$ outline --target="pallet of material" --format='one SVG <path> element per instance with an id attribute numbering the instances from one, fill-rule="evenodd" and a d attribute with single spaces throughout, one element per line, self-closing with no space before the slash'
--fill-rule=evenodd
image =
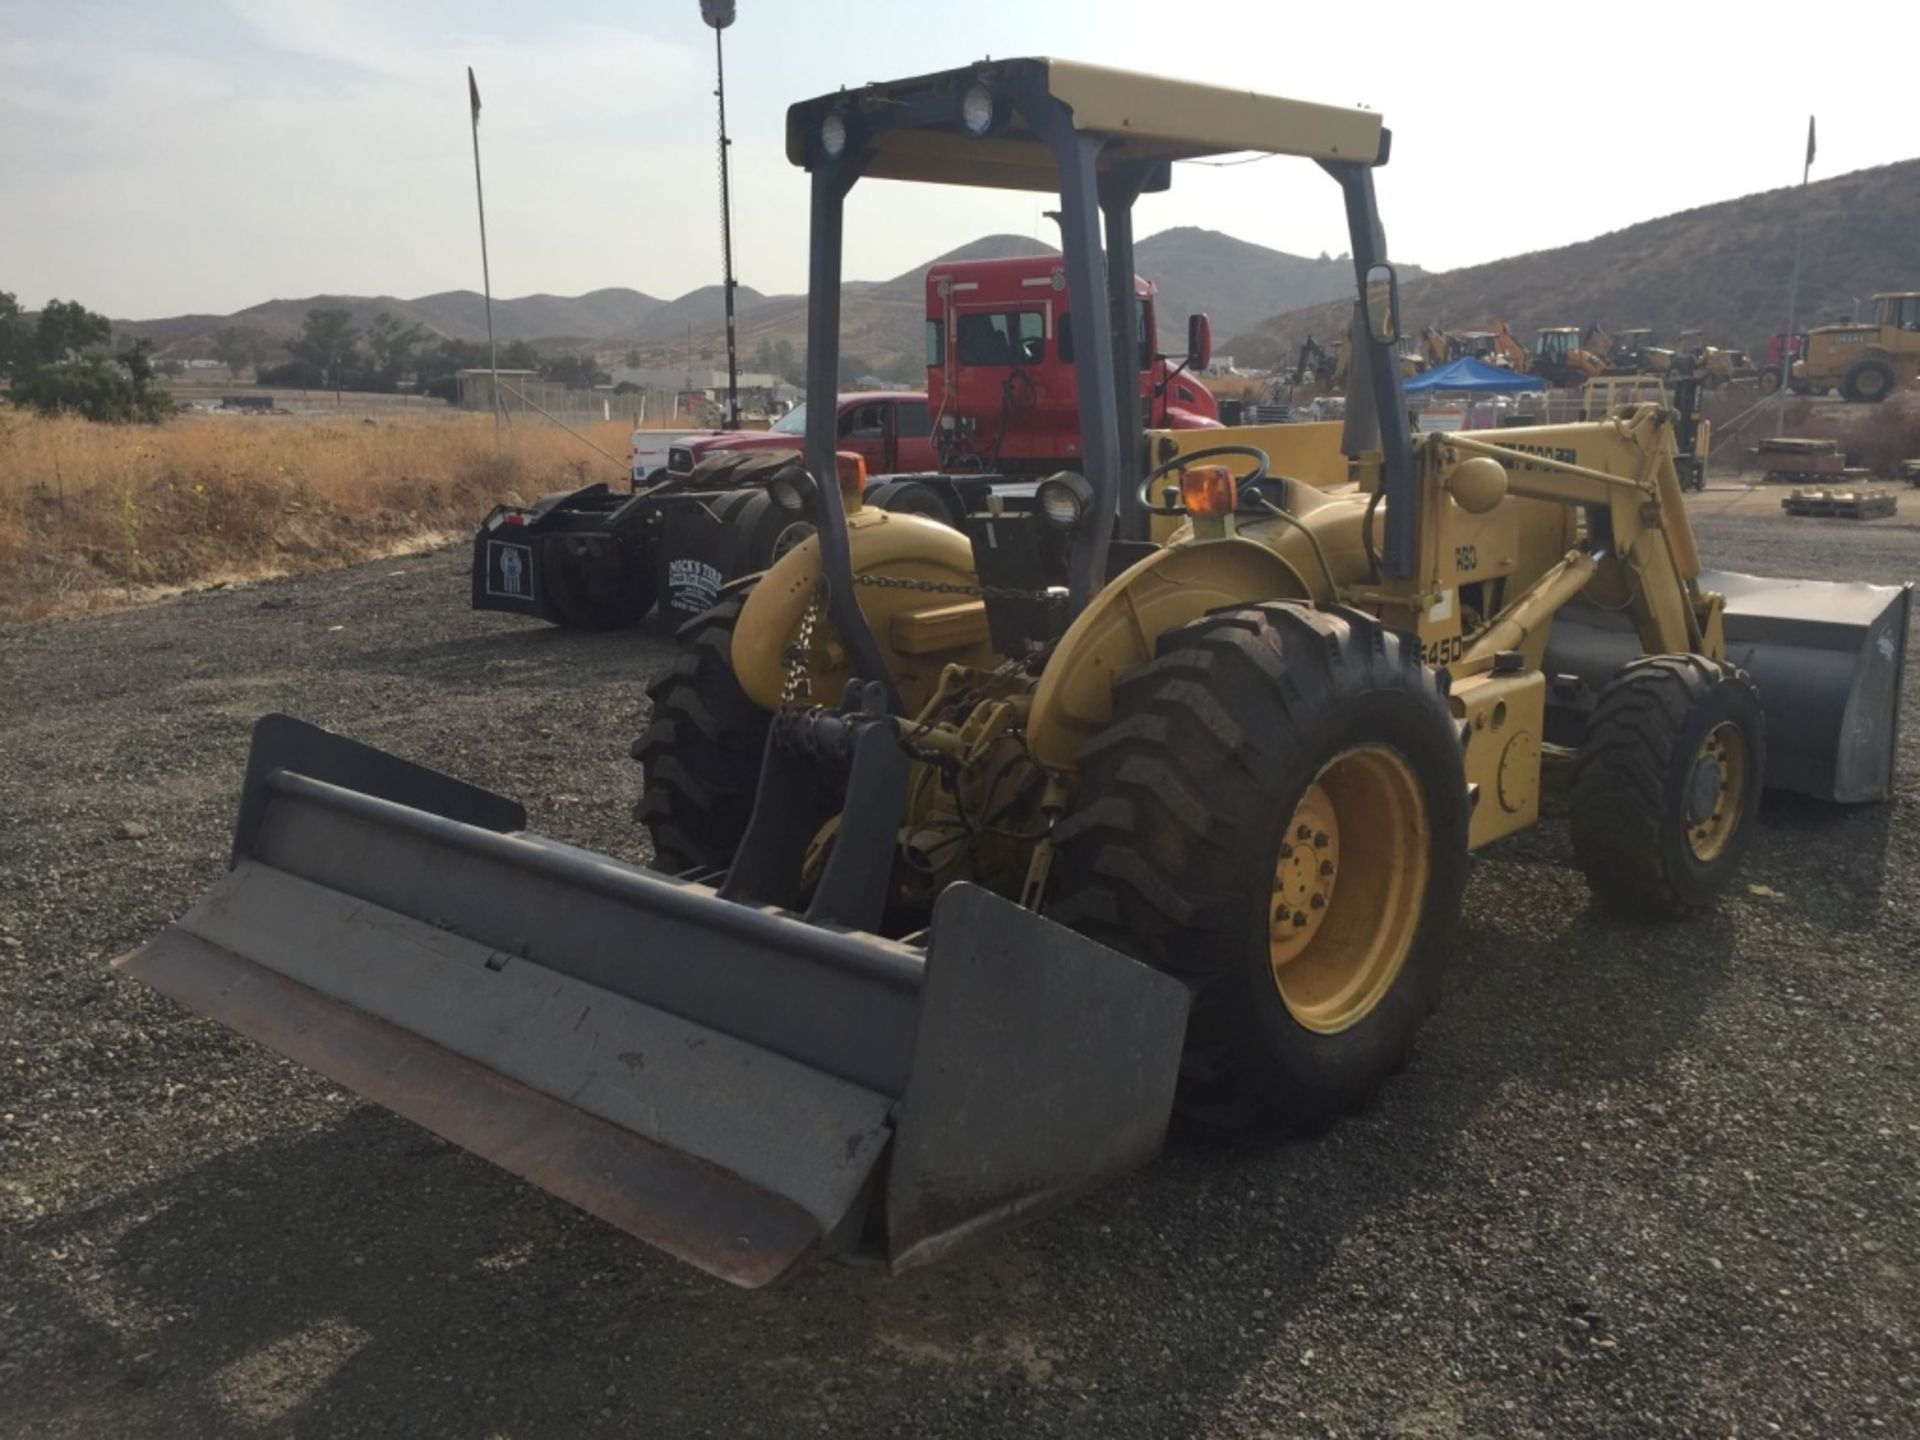
<path id="1" fill-rule="evenodd" d="M 1756 449 L 1756 457 L 1767 479 L 1775 481 L 1796 481 L 1806 478 L 1839 476 L 1847 469 L 1844 451 L 1836 440 L 1782 437 L 1760 441 Z"/>
<path id="2" fill-rule="evenodd" d="M 1890 491 L 1878 489 L 1837 489 L 1829 488 L 1807 489 L 1797 488 L 1780 503 L 1787 515 L 1868 520 L 1894 515 L 1897 510 L 1897 497 Z"/>

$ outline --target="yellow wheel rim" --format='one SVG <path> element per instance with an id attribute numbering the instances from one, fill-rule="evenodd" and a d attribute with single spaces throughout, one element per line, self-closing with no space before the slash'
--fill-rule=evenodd
<path id="1" fill-rule="evenodd" d="M 1697 860 L 1705 864 L 1718 858 L 1726 848 L 1740 822 L 1745 800 L 1747 757 L 1745 737 L 1737 726 L 1729 722 L 1719 725 L 1707 735 L 1695 757 L 1685 795 L 1688 846 Z"/>
<path id="2" fill-rule="evenodd" d="M 1366 745 L 1342 752 L 1323 766 L 1301 799 L 1282 838 L 1269 901 L 1269 960 L 1277 990 L 1295 1020 L 1308 1029 L 1329 1034 L 1349 1028 L 1372 1012 L 1391 989 L 1404 964 L 1418 926 L 1429 879 L 1429 831 L 1424 797 L 1419 781 L 1404 758 L 1384 745 Z"/>

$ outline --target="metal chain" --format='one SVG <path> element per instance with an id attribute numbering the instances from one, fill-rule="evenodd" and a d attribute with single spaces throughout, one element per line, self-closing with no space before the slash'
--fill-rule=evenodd
<path id="1" fill-rule="evenodd" d="M 793 707 L 804 695 L 810 698 L 810 684 L 807 672 L 814 631 L 821 611 L 825 583 L 817 586 L 802 617 L 795 642 L 786 655 L 788 666 L 781 694 L 782 709 Z"/>

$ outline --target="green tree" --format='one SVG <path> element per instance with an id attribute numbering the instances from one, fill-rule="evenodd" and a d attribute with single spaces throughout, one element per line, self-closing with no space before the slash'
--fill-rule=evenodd
<path id="1" fill-rule="evenodd" d="M 420 354 L 415 365 L 420 392 L 454 403 L 458 397 L 457 373 L 464 369 L 485 370 L 491 365 L 486 343 L 446 339 Z M 499 349 L 498 362 L 502 370 L 537 370 L 540 364 L 538 355 L 527 341 L 515 341 Z"/>
<path id="2" fill-rule="evenodd" d="M 14 294 L 0 291 L 0 378 L 11 377 L 16 368 L 30 365 L 33 360 L 33 338 Z"/>
<path id="3" fill-rule="evenodd" d="M 804 384 L 804 366 L 791 340 L 783 337 L 776 341 L 763 336 L 755 352 L 751 369 L 772 374 L 793 384 Z"/>
<path id="4" fill-rule="evenodd" d="M 638 348 L 630 348 L 624 359 L 624 366 L 629 369 L 639 369 L 642 364 L 642 357 Z"/>
<path id="5" fill-rule="evenodd" d="M 93 348 L 107 345 L 111 339 L 111 326 L 106 317 L 90 311 L 77 301 L 51 300 L 38 316 L 34 338 L 34 356 L 42 364 L 62 361 Z"/>
<path id="6" fill-rule="evenodd" d="M 16 375 L 9 394 L 14 404 L 31 408 L 44 415 L 77 414 L 96 422 L 158 421 L 175 409 L 171 394 L 152 385 L 144 354 L 139 356 L 146 379 L 125 372 L 101 355 L 90 354 L 33 366 Z"/>
<path id="7" fill-rule="evenodd" d="M 229 370 L 230 377 L 237 380 L 244 370 L 259 366 L 266 356 L 267 348 L 265 338 L 259 331 L 235 326 L 227 326 L 216 332 L 212 339 L 214 358 Z"/>
<path id="8" fill-rule="evenodd" d="M 599 367 L 593 356 L 580 354 L 563 354 L 549 358 L 538 367 L 541 378 L 578 389 L 589 389 L 610 379 L 609 374 Z"/>
<path id="9" fill-rule="evenodd" d="M 312 367 L 321 377 L 322 383 L 337 388 L 344 385 L 357 361 L 360 332 L 352 325 L 350 312 L 342 308 L 316 308 L 308 311 L 301 333 L 285 347 L 295 360 Z"/>
<path id="10" fill-rule="evenodd" d="M 367 339 L 375 371 L 389 386 L 395 386 L 416 369 L 416 353 L 428 338 L 428 331 L 418 323 L 407 324 L 384 310 L 375 315 L 369 327 Z"/>
<path id="11" fill-rule="evenodd" d="M 150 338 L 138 337 L 116 354 L 115 359 L 126 369 L 136 387 L 150 385 L 155 373 L 155 368 L 151 357 L 156 345 Z"/>

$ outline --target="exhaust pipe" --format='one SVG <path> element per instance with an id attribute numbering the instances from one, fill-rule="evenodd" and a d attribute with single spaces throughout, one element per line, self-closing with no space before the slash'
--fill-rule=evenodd
<path id="1" fill-rule="evenodd" d="M 527 832 L 519 804 L 282 715 L 257 723 L 229 873 L 187 914 L 151 942 L 114 962 L 117 968 L 652 1244 L 736 1285 L 765 1286 L 819 1255 L 871 1255 L 898 1272 L 1124 1173 L 1157 1153 L 1170 1112 L 1188 1004 L 1180 983 L 972 885 L 942 893 L 923 946 L 824 926 Z"/>

